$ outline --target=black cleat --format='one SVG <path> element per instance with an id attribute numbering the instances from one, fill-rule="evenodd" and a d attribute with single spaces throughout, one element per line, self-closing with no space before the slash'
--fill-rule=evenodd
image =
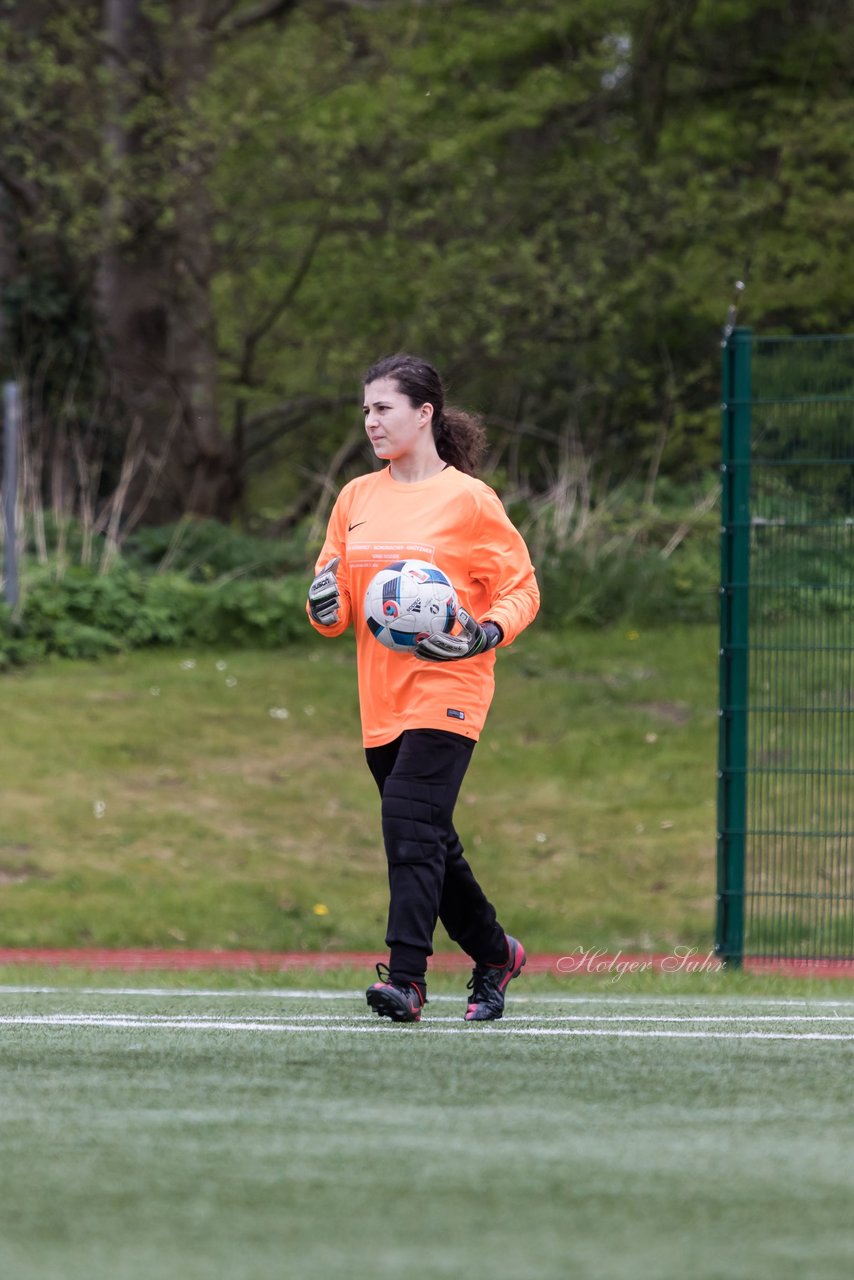
<path id="1" fill-rule="evenodd" d="M 475 966 L 468 987 L 472 993 L 464 1019 L 469 1022 L 501 1019 L 503 1014 L 505 999 L 505 991 L 509 982 L 520 974 L 526 962 L 526 954 L 522 944 L 507 934 L 508 960 L 503 966 Z"/>
<path id="2" fill-rule="evenodd" d="M 379 980 L 367 989 L 366 996 L 368 1005 L 381 1017 L 387 1017 L 396 1022 L 419 1022 L 421 1018 L 421 1010 L 426 1000 L 416 984 L 401 986 L 390 981 L 389 969 L 379 962 L 376 967 Z"/>

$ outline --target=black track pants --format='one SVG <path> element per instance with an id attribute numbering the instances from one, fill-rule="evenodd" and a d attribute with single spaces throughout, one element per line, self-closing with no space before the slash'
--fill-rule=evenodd
<path id="1" fill-rule="evenodd" d="M 496 920 L 495 910 L 484 894 L 464 856 L 462 846 L 453 824 L 453 809 L 473 751 L 474 741 L 445 730 L 408 730 L 392 742 L 366 750 L 366 760 L 382 796 L 382 828 L 388 863 L 390 902 L 386 942 L 390 949 L 389 966 L 393 982 L 423 982 L 438 918 L 451 938 L 478 964 L 502 964 L 506 958 L 505 933 Z"/>

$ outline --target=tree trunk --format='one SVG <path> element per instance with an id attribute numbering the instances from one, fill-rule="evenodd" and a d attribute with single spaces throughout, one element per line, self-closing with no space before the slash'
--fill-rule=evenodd
<path id="1" fill-rule="evenodd" d="M 4 294 L 8 283 L 14 279 L 17 267 L 14 239 L 13 220 L 10 212 L 7 208 L 8 201 L 4 191 L 0 188 L 0 300 Z M 0 304 L 0 351 L 4 340 L 3 326 L 5 318 Z"/>
<path id="2" fill-rule="evenodd" d="M 105 129 L 109 163 L 116 168 L 105 212 L 105 246 L 97 266 L 97 304 L 102 336 L 128 422 L 139 420 L 150 458 L 168 457 L 146 518 L 168 520 L 187 512 L 227 519 L 240 492 L 232 452 L 221 430 L 216 401 L 216 339 L 210 292 L 213 267 L 212 217 L 207 195 L 207 159 L 200 148 L 179 145 L 191 135 L 192 96 L 208 74 L 212 53 L 210 41 L 199 20 L 199 0 L 176 0 L 168 30 L 146 19 L 144 0 L 104 0 L 105 58 L 111 92 Z M 135 115 L 147 123 L 132 124 Z"/>

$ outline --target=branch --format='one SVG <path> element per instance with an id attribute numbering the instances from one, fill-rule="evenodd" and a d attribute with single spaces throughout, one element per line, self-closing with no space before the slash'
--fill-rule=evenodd
<path id="1" fill-rule="evenodd" d="M 244 431 L 246 435 L 272 425 L 272 429 L 250 442 L 243 454 L 247 460 L 262 453 L 284 435 L 300 426 L 316 412 L 358 402 L 353 395 L 333 396 L 306 396 L 285 402 L 254 415 L 244 423 Z"/>
<path id="2" fill-rule="evenodd" d="M 252 366 L 258 344 L 275 324 L 293 300 L 307 275 L 317 248 L 326 230 L 326 223 L 322 220 L 317 226 L 301 258 L 291 279 L 279 299 L 273 303 L 254 327 L 246 334 L 243 345 L 243 350 L 237 374 L 238 381 L 244 385 L 251 385 Z"/>
<path id="3" fill-rule="evenodd" d="M 355 429 L 345 440 L 336 452 L 325 473 L 311 475 L 303 486 L 300 495 L 292 505 L 272 526 L 272 532 L 279 537 L 295 525 L 311 508 L 320 490 L 320 500 L 315 513 L 314 524 L 325 523 L 327 510 L 336 494 L 336 480 L 339 472 L 355 458 L 366 444 L 362 429 Z"/>
<path id="4" fill-rule="evenodd" d="M 558 433 L 540 428 L 524 421 L 509 418 L 492 412 L 488 417 L 488 425 L 497 427 L 511 436 L 524 435 L 554 443 L 559 442 L 560 438 Z"/>
<path id="5" fill-rule="evenodd" d="M 128 53 L 112 40 L 107 33 L 99 31 L 92 34 L 95 42 L 109 58 L 122 67 L 123 70 L 137 78 L 133 60 L 129 57 Z"/>
<path id="6" fill-rule="evenodd" d="M 218 28 L 217 39 L 227 39 L 236 34 L 277 18 L 289 16 L 298 6 L 300 0 L 264 0 L 253 8 L 238 13 L 222 26 L 223 19 L 235 7 L 231 4 L 226 5 L 217 21 Z"/>
<path id="7" fill-rule="evenodd" d="M 225 21 L 234 11 L 240 0 L 223 0 L 207 19 L 205 25 L 218 38 L 226 39 L 235 34 L 273 19 L 290 16 L 300 4 L 300 0 L 264 0 L 253 8 L 236 14 L 225 26 Z M 327 0 L 326 7 L 327 15 L 355 8 L 370 10 L 382 10 L 387 0 Z M 430 0 L 414 0 L 420 5 Z"/>
<path id="8" fill-rule="evenodd" d="M 660 554 L 663 559 L 668 559 L 681 543 L 694 525 L 698 523 L 707 512 L 711 510 L 719 499 L 722 485 L 718 484 L 703 498 L 695 504 L 694 508 L 689 518 L 682 523 L 671 536 L 667 543 L 661 550 Z"/>
<path id="9" fill-rule="evenodd" d="M 216 31 L 237 6 L 240 0 L 221 0 L 218 4 L 212 3 L 209 10 L 204 15 L 202 22 L 203 27 L 211 33 Z"/>
<path id="10" fill-rule="evenodd" d="M 166 465 L 180 421 L 180 410 L 176 408 L 169 423 L 159 455 L 153 456 L 146 450 L 143 458 L 149 462 L 149 476 L 134 507 L 125 519 L 123 530 L 124 537 L 134 528 L 144 515 L 155 492 L 162 473 Z"/>
<path id="11" fill-rule="evenodd" d="M 38 207 L 38 192 L 35 185 L 11 171 L 4 165 L 0 164 L 0 184 L 5 188 L 12 198 L 27 214 L 32 215 Z"/>

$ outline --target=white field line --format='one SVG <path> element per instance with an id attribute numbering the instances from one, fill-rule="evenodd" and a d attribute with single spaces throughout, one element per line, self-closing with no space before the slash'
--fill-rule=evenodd
<path id="1" fill-rule="evenodd" d="M 142 1025 L 188 1024 L 193 1026 L 214 1023 L 225 1026 L 246 1022 L 274 1025 L 306 1023 L 348 1025 L 364 1021 L 374 1022 L 372 1014 L 297 1013 L 288 1015 L 264 1014 L 222 1016 L 217 1014 L 199 1013 L 191 1015 L 160 1013 L 146 1014 L 72 1011 L 43 1013 L 0 1014 L 0 1025 L 31 1021 L 36 1025 L 46 1025 L 71 1020 L 82 1025 L 91 1022 L 94 1026 L 112 1018 L 135 1018 Z M 712 1015 L 683 1013 L 671 1015 L 580 1014 L 506 1015 L 500 1020 L 504 1026 L 509 1023 L 606 1023 L 623 1025 L 628 1023 L 675 1024 L 789 1024 L 798 1025 L 817 1022 L 833 1024 L 854 1022 L 854 1015 L 825 1014 L 781 1015 Z M 462 1015 L 451 1017 L 427 1014 L 424 1025 L 460 1022 Z"/>
<path id="2" fill-rule="evenodd" d="M 593 1004 L 672 1007 L 681 1003 L 695 1005 L 736 1004 L 740 1007 L 797 1008 L 817 1009 L 854 1008 L 854 1000 L 830 999 L 759 997 L 738 994 L 728 995 L 711 994 L 635 995 L 618 996 L 608 989 L 597 995 L 559 995 L 529 994 L 512 990 L 511 995 L 513 1004 L 575 1006 Z M 340 1000 L 364 1000 L 364 989 L 336 991 L 325 989 L 305 989 L 283 988 L 232 990 L 193 988 L 67 987 L 38 985 L 0 985 L 0 998 L 6 995 L 89 995 L 137 998 L 274 999 L 289 999 L 333 1001 Z M 461 994 L 430 994 L 429 1004 L 450 1003 L 459 1004 L 465 997 Z"/>
<path id="3" fill-rule="evenodd" d="M 276 1032 L 280 1033 L 331 1032 L 349 1034 L 389 1034 L 394 1029 L 363 1020 L 313 1021 L 233 1018 L 90 1014 L 0 1015 L 0 1026 L 39 1027 L 53 1029 L 86 1028 L 90 1029 L 203 1030 L 221 1030 L 237 1032 Z M 649 1038 L 854 1042 L 854 1033 L 741 1030 L 732 1031 L 610 1027 L 532 1027 L 506 1026 L 500 1022 L 484 1028 L 461 1025 L 456 1026 L 421 1024 L 415 1034 L 475 1035 L 479 1032 L 498 1036 Z"/>
<path id="4" fill-rule="evenodd" d="M 346 991 L 337 990 L 278 988 L 262 989 L 246 989 L 158 988 L 88 987 L 69 986 L 0 985 L 0 999 L 5 995 L 85 995 L 169 998 L 218 998 L 251 1000 L 256 998 L 342 1000 L 364 999 L 365 989 Z M 448 997 L 430 996 L 430 1002 L 441 999 L 458 999 L 462 997 Z"/>

